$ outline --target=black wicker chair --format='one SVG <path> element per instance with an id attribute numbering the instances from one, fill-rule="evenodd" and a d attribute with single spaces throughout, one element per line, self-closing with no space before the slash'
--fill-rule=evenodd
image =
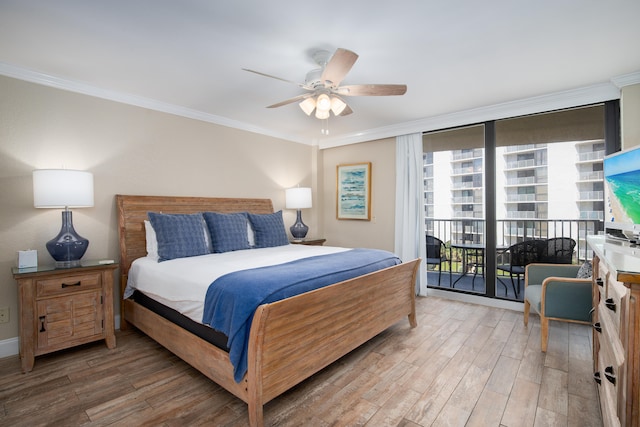
<path id="1" fill-rule="evenodd" d="M 546 247 L 544 247 L 540 262 L 544 263 L 561 264 L 572 264 L 574 249 L 576 245 L 576 241 L 567 237 L 558 237 L 556 238 L 549 238 L 546 242 Z"/>
<path id="2" fill-rule="evenodd" d="M 512 286 L 514 293 L 517 299 L 519 292 L 521 279 L 525 272 L 526 266 L 531 263 L 537 263 L 541 262 L 541 257 L 546 246 L 546 240 L 532 239 L 534 240 L 526 240 L 512 245 L 502 253 L 503 259 L 508 257 L 508 263 L 502 263 L 497 265 L 497 269 L 509 273 Z"/>
<path id="3" fill-rule="evenodd" d="M 426 262 L 427 266 L 432 265 L 437 265 L 439 270 L 438 279 L 438 287 L 441 283 L 442 263 L 445 262 L 449 262 L 449 273 L 451 270 L 451 265 L 446 255 L 446 248 L 443 242 L 439 239 L 435 237 L 430 235 L 426 235 Z"/>

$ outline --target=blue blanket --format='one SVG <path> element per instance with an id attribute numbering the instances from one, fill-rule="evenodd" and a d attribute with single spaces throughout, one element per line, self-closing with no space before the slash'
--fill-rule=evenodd
<path id="1" fill-rule="evenodd" d="M 249 332 L 255 311 L 259 305 L 273 302 L 398 264 L 402 262 L 393 254 L 386 251 L 371 249 L 354 249 L 344 252 L 306 258 L 282 264 L 234 272 L 220 277 L 209 286 L 204 303 L 203 323 L 227 335 L 230 360 L 234 367 L 234 377 L 237 382 L 241 381 L 247 370 Z"/>

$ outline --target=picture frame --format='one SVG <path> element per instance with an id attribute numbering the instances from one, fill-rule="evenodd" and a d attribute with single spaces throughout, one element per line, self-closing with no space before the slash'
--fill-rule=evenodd
<path id="1" fill-rule="evenodd" d="M 337 219 L 365 220 L 370 222 L 371 218 L 371 162 L 362 163 L 344 164 L 337 166 Z"/>

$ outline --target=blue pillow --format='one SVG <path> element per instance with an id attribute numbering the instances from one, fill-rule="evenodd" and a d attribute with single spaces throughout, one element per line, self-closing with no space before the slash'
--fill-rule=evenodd
<path id="1" fill-rule="evenodd" d="M 263 215 L 249 213 L 248 216 L 254 232 L 255 238 L 255 248 L 262 248 L 280 246 L 289 244 L 282 216 L 282 211 L 279 211 L 272 214 L 261 214 Z"/>
<path id="2" fill-rule="evenodd" d="M 205 225 L 201 214 L 163 214 L 152 212 L 148 212 L 148 216 L 152 226 L 156 233 L 158 248 L 158 253 L 159 261 L 164 261 L 178 258 L 202 255 L 209 253 L 208 246 L 205 237 Z"/>
<path id="3" fill-rule="evenodd" d="M 228 214 L 212 212 L 205 212 L 203 215 L 211 237 L 212 247 L 214 253 L 220 253 L 238 250 L 249 249 L 247 225 L 248 221 L 245 213 L 232 213 Z"/>

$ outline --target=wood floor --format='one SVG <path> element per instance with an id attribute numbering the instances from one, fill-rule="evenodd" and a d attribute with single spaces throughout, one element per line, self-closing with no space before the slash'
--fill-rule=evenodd
<path id="1" fill-rule="evenodd" d="M 407 321 L 403 321 L 265 406 L 265 424 L 272 426 L 576 426 L 601 426 L 601 420 L 591 363 L 591 332 L 589 326 L 552 322 L 548 352 L 540 353 L 539 320 L 533 315 L 528 329 L 523 326 L 522 313 L 431 297 L 417 299 L 419 327 L 411 331 Z M 117 348 L 110 350 L 101 342 L 36 358 L 34 371 L 21 375 L 18 357 L 0 358 L 0 425 L 23 426 L 48 425 L 78 425 L 245 426 L 248 421 L 245 404 L 137 331 L 117 332 Z"/>

